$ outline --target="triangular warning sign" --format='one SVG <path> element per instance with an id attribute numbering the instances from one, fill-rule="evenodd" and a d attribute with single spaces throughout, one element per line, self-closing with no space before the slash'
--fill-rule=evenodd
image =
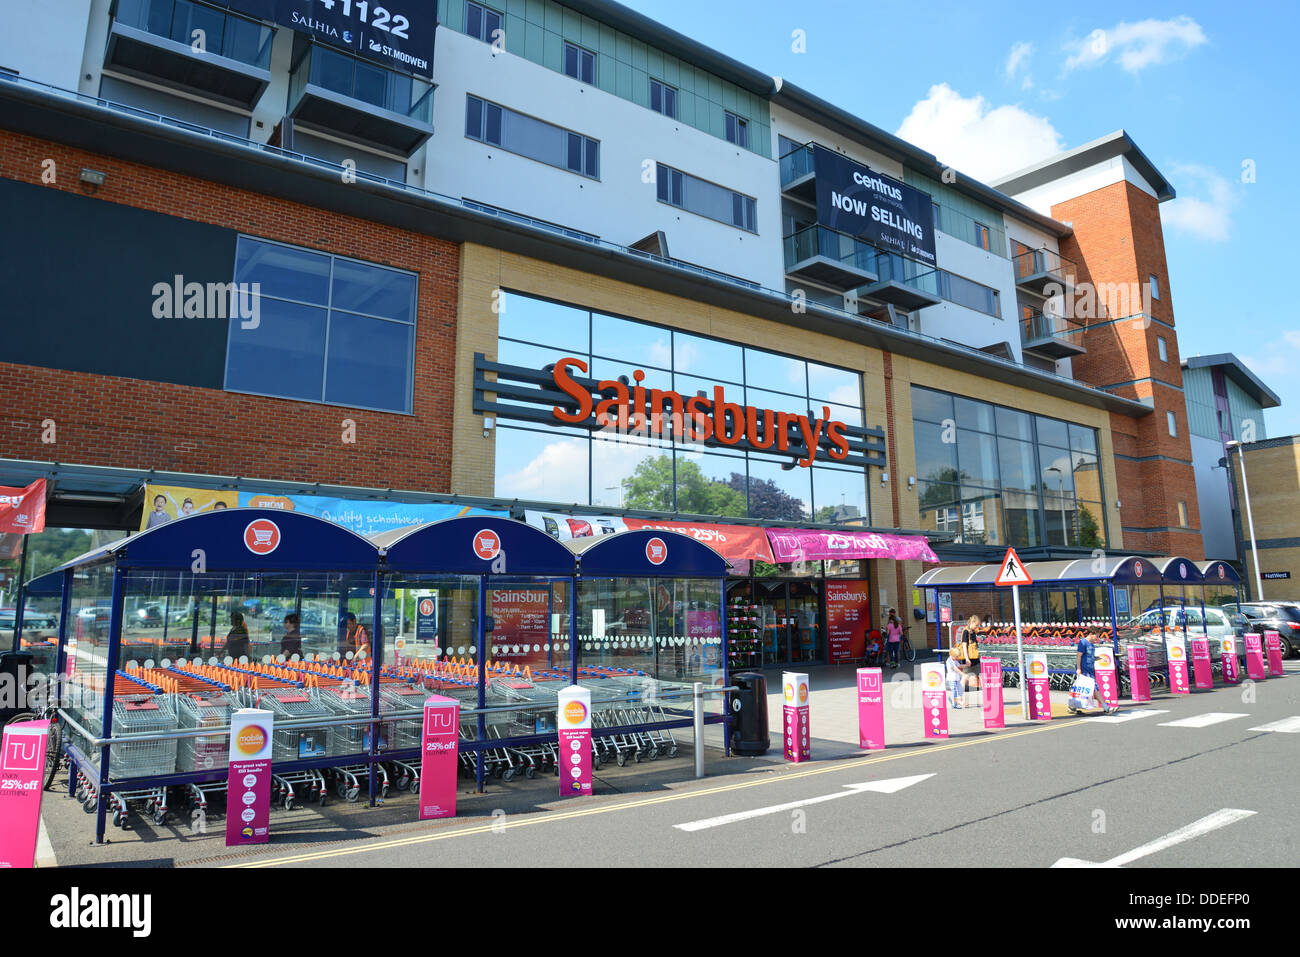
<path id="1" fill-rule="evenodd" d="M 1028 574 L 1024 564 L 1020 559 L 1013 548 L 1008 548 L 1007 552 L 996 580 L 996 584 L 1000 586 L 1025 585 L 1032 584 L 1032 580 Z"/>

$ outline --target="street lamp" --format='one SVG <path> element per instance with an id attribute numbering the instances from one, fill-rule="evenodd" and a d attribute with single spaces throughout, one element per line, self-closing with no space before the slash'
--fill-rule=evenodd
<path id="1" fill-rule="evenodd" d="M 1239 440 L 1230 440 L 1224 444 L 1228 450 L 1235 448 L 1239 450 L 1241 460 L 1242 478 L 1244 498 L 1251 540 L 1254 569 L 1257 587 L 1258 600 L 1263 600 L 1262 587 L 1262 579 L 1258 556 L 1256 538 L 1253 523 L 1247 479 L 1244 455 L 1244 448 Z"/>
<path id="2" fill-rule="evenodd" d="M 1065 546 L 1069 547 L 1068 534 L 1068 530 L 1066 522 L 1064 505 L 1063 484 L 1063 474 L 1061 468 L 1054 466 L 1046 468 L 1046 472 L 1054 472 L 1058 474 L 1058 501 L 1060 508 L 1062 523 L 1062 528 Z"/>

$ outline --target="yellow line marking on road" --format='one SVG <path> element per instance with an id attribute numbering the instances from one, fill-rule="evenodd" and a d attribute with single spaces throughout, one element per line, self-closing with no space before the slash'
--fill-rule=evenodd
<path id="1" fill-rule="evenodd" d="M 570 820 L 586 816 L 640 808 L 690 798 L 746 789 L 771 784 L 813 777 L 819 775 L 911 757 L 931 755 L 943 751 L 983 744 L 1075 725 L 1078 722 L 1066 721 L 968 740 L 947 743 L 919 749 L 843 761 L 820 767 L 709 788 L 681 792 L 617 804 L 612 804 L 526 818 L 515 821 L 501 821 L 439 833 L 421 835 L 352 847 L 331 849 L 279 858 L 228 864 L 222 868 L 259 868 L 299 864 L 323 859 L 397 848 L 545 823 Z"/>

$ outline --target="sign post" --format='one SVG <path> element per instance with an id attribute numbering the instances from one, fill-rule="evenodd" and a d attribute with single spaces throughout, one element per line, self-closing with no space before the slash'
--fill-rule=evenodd
<path id="1" fill-rule="evenodd" d="M 1000 659 L 981 657 L 981 684 L 985 729 L 1002 729 L 1005 725 L 1005 716 L 1004 712 L 1002 664 Z"/>
<path id="2" fill-rule="evenodd" d="M 34 866 L 39 827 L 43 777 L 45 772 L 49 721 L 29 721 L 10 724 L 4 727 L 0 755 L 0 868 L 30 868 Z"/>
<path id="3" fill-rule="evenodd" d="M 1257 633 L 1247 633 L 1244 638 L 1247 674 L 1251 680 L 1264 680 L 1268 677 L 1265 668 L 1262 640 L 1262 636 Z"/>
<path id="4" fill-rule="evenodd" d="M 231 715 L 226 822 L 226 846 L 239 846 L 265 843 L 269 840 L 272 740 L 274 714 L 268 710 L 254 709 L 240 709 Z"/>
<path id="5" fill-rule="evenodd" d="M 1033 583 L 1013 547 L 1008 549 L 995 583 L 999 586 L 1008 586 L 1012 587 L 1014 621 L 1017 649 L 1019 683 L 1022 708 L 1022 717 L 1026 720 L 1030 719 L 1028 693 L 1025 668 L 1019 595 L 1019 586 Z"/>
<path id="6" fill-rule="evenodd" d="M 557 720 L 559 749 L 561 766 L 559 772 L 561 796 L 590 796 L 593 792 L 591 724 L 591 691 L 575 685 L 559 691 Z"/>
<path id="7" fill-rule="evenodd" d="M 801 763 L 810 760 L 809 703 L 809 685 L 807 673 L 785 672 L 782 681 L 784 696 L 783 721 L 784 735 L 784 755 L 787 761 L 794 763 Z"/>
<path id="8" fill-rule="evenodd" d="M 1194 686 L 1198 689 L 1213 689 L 1212 668 L 1212 661 L 1208 637 L 1202 636 L 1192 638 L 1191 643 L 1192 666 Z"/>
<path id="9" fill-rule="evenodd" d="M 1169 671 L 1169 684 L 1171 692 L 1175 694 L 1190 694 L 1188 677 L 1186 645 L 1184 637 L 1179 635 L 1166 635 L 1167 663 Z"/>
<path id="10" fill-rule="evenodd" d="M 455 699 L 434 695 L 426 699 L 423 710 L 422 745 L 419 798 L 419 819 L 424 820 L 456 816 L 456 781 L 458 766 L 459 702 Z"/>
<path id="11" fill-rule="evenodd" d="M 860 747 L 867 751 L 885 748 L 883 701 L 883 686 L 882 669 L 878 667 L 856 669 L 859 712 Z"/>
<path id="12" fill-rule="evenodd" d="M 1240 679 L 1235 646 L 1235 638 L 1231 636 L 1221 638 L 1221 658 L 1222 672 L 1225 683 L 1234 685 L 1239 683 Z"/>
<path id="13" fill-rule="evenodd" d="M 1268 670 L 1270 677 L 1280 677 L 1284 673 L 1280 634 L 1276 631 L 1266 631 L 1264 636 L 1267 653 Z"/>
<path id="14" fill-rule="evenodd" d="M 1116 678 L 1116 666 L 1112 649 L 1108 647 L 1104 648 L 1098 647 L 1095 652 L 1094 663 L 1094 675 L 1096 682 L 1096 698 L 1108 707 L 1113 707 L 1118 705 L 1119 696 L 1118 691 L 1118 682 Z"/>

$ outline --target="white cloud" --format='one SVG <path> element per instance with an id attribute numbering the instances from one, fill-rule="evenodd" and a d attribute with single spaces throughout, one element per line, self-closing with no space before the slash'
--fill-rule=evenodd
<path id="1" fill-rule="evenodd" d="M 1190 185 L 1180 186 L 1180 194 L 1176 199 L 1161 205 L 1161 220 L 1165 227 L 1206 241 L 1223 242 L 1229 239 L 1232 215 L 1240 197 L 1240 190 L 1230 180 L 1211 168 L 1196 164 L 1174 164 L 1170 168 L 1173 179 Z"/>
<path id="2" fill-rule="evenodd" d="M 1018 70 L 1023 66 L 1027 67 L 1021 85 L 1022 89 L 1030 89 L 1034 86 L 1032 79 L 1028 72 L 1028 60 L 1034 49 L 1033 44 L 1028 42 L 1017 42 L 1011 47 L 1005 66 L 1005 78 L 1010 82 L 1015 80 Z"/>
<path id="3" fill-rule="evenodd" d="M 1122 22 L 1109 29 L 1096 29 L 1086 38 L 1065 43 L 1064 50 L 1070 54 L 1063 67 L 1066 72 L 1076 69 L 1094 67 L 1116 58 L 1124 70 L 1135 73 L 1148 66 L 1166 63 L 1208 41 L 1200 25 L 1189 17 L 1181 16 L 1166 20 L 1148 19 L 1133 23 Z"/>
<path id="4" fill-rule="evenodd" d="M 933 153 L 945 164 L 984 181 L 1008 174 L 1062 151 L 1064 144 L 1061 135 L 1046 118 L 1034 115 L 1015 105 L 993 107 L 980 94 L 966 99 L 944 82 L 931 87 L 926 98 L 916 103 L 895 134 Z"/>
<path id="5" fill-rule="evenodd" d="M 1290 377 L 1300 362 L 1300 331 L 1284 331 L 1281 337 L 1265 344 L 1263 357 L 1240 356 L 1241 360 L 1258 376 L 1267 383 L 1270 377 L 1277 378 Z"/>

